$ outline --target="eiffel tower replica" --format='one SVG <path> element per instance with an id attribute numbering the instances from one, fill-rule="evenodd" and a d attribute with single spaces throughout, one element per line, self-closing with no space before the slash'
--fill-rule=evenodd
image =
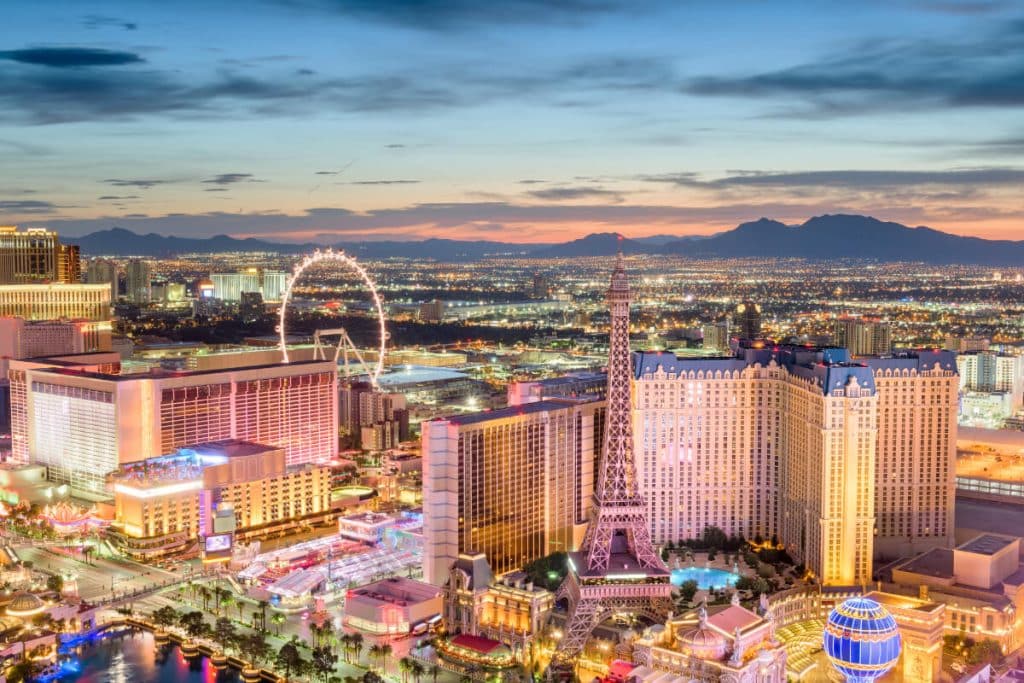
<path id="1" fill-rule="evenodd" d="M 563 679 L 571 676 L 574 664 L 594 628 L 613 614 L 626 613 L 645 616 L 656 621 L 664 619 L 672 607 L 670 573 L 652 545 L 645 504 L 638 488 L 633 446 L 631 390 L 632 367 L 629 343 L 629 310 L 631 294 L 620 250 L 607 294 L 611 317 L 611 327 L 604 442 L 603 453 L 591 518 L 581 549 L 569 554 L 569 572 L 558 591 L 557 599 L 568 599 L 569 615 L 564 632 L 552 659 L 549 677 Z"/>

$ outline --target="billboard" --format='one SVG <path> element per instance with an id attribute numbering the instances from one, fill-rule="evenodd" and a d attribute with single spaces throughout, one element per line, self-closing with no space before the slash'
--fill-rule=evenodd
<path id="1" fill-rule="evenodd" d="M 220 534 L 205 537 L 205 542 L 204 549 L 206 553 L 218 553 L 230 551 L 232 542 L 231 534 Z"/>

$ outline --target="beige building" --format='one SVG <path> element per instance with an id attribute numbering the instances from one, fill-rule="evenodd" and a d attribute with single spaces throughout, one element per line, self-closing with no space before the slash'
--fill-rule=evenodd
<path id="1" fill-rule="evenodd" d="M 71 320 L 102 321 L 109 321 L 111 317 L 110 286 L 102 284 L 66 284 L 4 285 L 0 284 L 0 316 L 17 316 L 30 321 L 67 319 Z"/>
<path id="2" fill-rule="evenodd" d="M 847 348 L 852 356 L 872 356 L 889 354 L 892 350 L 891 329 L 889 323 L 852 318 L 840 318 L 834 322 L 833 331 L 833 340 L 836 346 Z"/>
<path id="3" fill-rule="evenodd" d="M 443 587 L 443 613 L 445 628 L 451 634 L 459 633 L 483 637 L 500 642 L 508 647 L 516 660 L 527 666 L 534 660 L 536 641 L 546 627 L 554 605 L 554 594 L 533 584 L 522 572 L 511 572 L 499 578 L 493 577 L 485 555 L 481 553 L 462 553 L 452 566 Z"/>
<path id="4" fill-rule="evenodd" d="M 44 229 L 36 228 L 19 231 L 16 226 L 0 226 L 0 284 L 77 283 L 80 277 L 79 250 L 77 246 L 61 244 L 57 233 Z"/>
<path id="5" fill-rule="evenodd" d="M 424 532 L 424 570 L 426 580 L 440 586 L 448 577 L 448 570 L 462 552 L 484 552 L 495 572 L 501 574 L 521 568 L 523 564 L 554 552 L 575 550 L 583 538 L 593 493 L 595 450 L 603 432 L 603 402 L 580 400 L 549 400 L 489 412 L 458 416 L 422 424 Z"/>
<path id="6" fill-rule="evenodd" d="M 259 535 L 330 512 L 330 467 L 310 464 L 287 467 L 285 449 L 230 439 L 180 449 L 176 453 L 122 465 L 108 480 L 114 498 L 115 518 L 113 526 L 133 554 L 150 556 L 178 549 L 200 538 L 229 534 L 234 536 Z"/>
<path id="7" fill-rule="evenodd" d="M 916 590 L 931 601 L 945 604 L 945 634 L 967 636 L 977 641 L 986 638 L 996 640 L 1006 653 L 1024 645 L 1024 595 L 1024 567 L 1021 563 L 1021 544 L 1019 538 L 984 533 L 952 549 L 935 548 L 896 566 L 892 571 L 892 582 L 905 589 Z"/>
<path id="8" fill-rule="evenodd" d="M 12 447 L 14 461 L 47 465 L 51 480 L 68 484 L 75 490 L 103 493 L 105 476 L 124 464 L 162 455 L 187 445 L 236 438 L 284 448 L 288 466 L 324 461 L 337 456 L 337 372 L 333 361 L 315 361 L 259 366 L 216 371 L 169 371 L 154 369 L 148 373 L 120 374 L 117 363 L 100 369 L 92 365 L 38 361 L 11 361 Z"/>
<path id="9" fill-rule="evenodd" d="M 13 358 L 17 359 L 70 354 L 77 354 L 111 350 L 112 332 L 111 322 L 105 321 L 30 321 L 17 317 L 0 317 L 0 358 Z"/>
<path id="10" fill-rule="evenodd" d="M 871 558 L 908 547 L 926 549 L 950 544 L 952 536 L 957 385 L 955 358 L 949 352 L 925 352 L 851 362 L 845 349 L 783 346 L 768 348 L 758 343 L 739 350 L 734 358 L 687 359 L 663 352 L 634 355 L 634 428 L 639 476 L 655 543 L 699 538 L 706 527 L 715 526 L 731 535 L 779 537 L 793 556 L 806 564 L 823 582 L 846 586 L 870 579 Z"/>

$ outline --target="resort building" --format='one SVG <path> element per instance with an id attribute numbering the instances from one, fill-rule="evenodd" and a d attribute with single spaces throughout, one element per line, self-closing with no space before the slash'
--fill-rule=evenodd
<path id="1" fill-rule="evenodd" d="M 103 368 L 34 361 L 11 361 L 12 447 L 14 461 L 47 465 L 51 480 L 69 485 L 74 489 L 103 495 L 106 476 L 124 464 L 159 456 L 192 444 L 231 439 L 240 439 L 283 448 L 288 466 L 325 461 L 337 455 L 337 372 L 333 361 L 297 362 L 212 371 L 170 371 L 157 368 L 137 374 L 121 374 L 119 364 Z"/>
<path id="2" fill-rule="evenodd" d="M 369 584 L 350 589 L 346 593 L 344 622 L 346 626 L 375 635 L 404 635 L 414 632 L 426 631 L 427 627 L 439 619 L 442 607 L 442 592 L 434 585 L 402 577 L 390 577 Z"/>
<path id="3" fill-rule="evenodd" d="M 464 634 L 488 640 L 505 646 L 516 661 L 528 667 L 534 661 L 536 641 L 546 625 L 553 610 L 554 594 L 533 584 L 523 572 L 510 572 L 499 578 L 493 576 L 486 557 L 480 553 L 463 553 L 452 566 L 443 587 L 443 614 L 446 631 L 450 634 Z"/>
<path id="4" fill-rule="evenodd" d="M 0 284 L 0 316 L 17 316 L 30 321 L 67 319 L 96 322 L 109 321 L 111 316 L 111 290 L 108 284 L 65 284 L 51 283 L 30 285 L 24 284 Z"/>
<path id="5" fill-rule="evenodd" d="M 330 513 L 330 467 L 310 464 L 287 466 L 285 449 L 230 439 L 180 449 L 171 454 L 123 465 L 109 477 L 109 485 L 114 497 L 115 520 L 112 526 L 132 555 L 147 557 L 182 549 L 202 538 L 205 552 L 225 560 L 234 539 L 258 536 L 296 526 L 303 521 L 323 517 Z"/>
<path id="6" fill-rule="evenodd" d="M 0 284 L 77 283 L 81 275 L 78 246 L 62 244 L 57 233 L 43 228 L 32 228 L 19 232 L 16 226 L 0 226 Z"/>
<path id="7" fill-rule="evenodd" d="M 536 402 L 489 412 L 461 415 L 422 424 L 423 490 L 425 551 L 424 566 L 426 580 L 441 586 L 461 553 L 471 551 L 485 553 L 495 573 L 503 574 L 551 552 L 575 550 L 581 542 L 589 515 L 593 489 L 595 450 L 603 431 L 603 402 L 583 399 Z"/>
<path id="8" fill-rule="evenodd" d="M 665 353 L 634 354 L 634 419 L 638 472 L 655 543 L 698 538 L 709 525 L 746 538 L 778 536 L 793 556 L 807 565 L 824 584 L 851 585 L 870 579 L 871 559 L 900 547 L 926 548 L 947 545 L 952 539 L 953 475 L 957 375 L 952 352 L 916 352 L 888 358 L 852 361 L 844 348 L 775 346 L 744 342 L 732 358 L 688 359 Z"/>

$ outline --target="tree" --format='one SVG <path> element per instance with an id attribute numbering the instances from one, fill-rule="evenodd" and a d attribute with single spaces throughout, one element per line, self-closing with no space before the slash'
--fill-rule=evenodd
<path id="1" fill-rule="evenodd" d="M 57 574 L 48 576 L 46 583 L 47 589 L 55 592 L 59 594 L 63 591 L 64 583 L 64 578 Z"/>
<path id="2" fill-rule="evenodd" d="M 692 601 L 699 588 L 698 581 L 690 579 L 683 582 L 680 585 L 678 589 L 679 597 L 687 602 Z"/>
<path id="3" fill-rule="evenodd" d="M 330 674 L 333 673 L 338 657 L 326 646 L 314 648 L 312 655 L 312 662 L 315 671 L 322 676 L 323 680 L 326 682 Z"/>
<path id="4" fill-rule="evenodd" d="M 271 652 L 270 647 L 267 642 L 264 634 L 260 632 L 252 632 L 240 643 L 245 655 L 248 656 L 253 665 L 258 668 L 261 664 L 267 660 Z"/>
<path id="5" fill-rule="evenodd" d="M 199 587 L 199 593 L 201 598 L 203 602 L 203 610 L 208 612 L 209 606 L 209 602 L 211 598 L 211 592 L 209 588 L 205 585 Z"/>
<path id="6" fill-rule="evenodd" d="M 179 616 L 179 622 L 186 632 L 191 637 L 196 637 L 202 634 L 206 629 L 206 625 L 201 612 L 197 611 L 190 611 Z"/>
<path id="7" fill-rule="evenodd" d="M 41 666 L 37 661 L 29 659 L 23 659 L 16 663 L 7 671 L 6 680 L 9 683 L 30 683 L 35 680 L 41 671 Z"/>
<path id="8" fill-rule="evenodd" d="M 276 627 L 278 637 L 281 635 L 281 626 L 285 623 L 286 619 L 285 615 L 279 612 L 277 612 L 271 616 L 271 621 Z"/>
<path id="9" fill-rule="evenodd" d="M 702 535 L 702 541 L 705 547 L 712 548 L 724 548 L 729 539 L 727 535 L 721 528 L 714 526 L 706 526 Z"/>
<path id="10" fill-rule="evenodd" d="M 222 650 L 226 650 L 228 645 L 234 641 L 237 635 L 237 630 L 233 622 L 226 617 L 221 617 L 216 620 L 213 633 L 215 641 L 220 645 Z"/>
<path id="11" fill-rule="evenodd" d="M 409 672 L 413 679 L 414 683 L 420 683 L 420 680 L 426 671 L 426 669 L 423 664 L 416 660 L 411 660 Z"/>
<path id="12" fill-rule="evenodd" d="M 292 671 L 298 668 L 301 659 L 301 655 L 293 639 L 281 646 L 276 658 L 276 663 L 278 667 L 284 668 L 285 672 L 285 678 L 290 677 Z"/>
<path id="13" fill-rule="evenodd" d="M 350 635 L 353 652 L 355 655 L 355 663 L 358 664 L 361 658 L 364 644 L 364 638 L 362 634 L 357 632 Z"/>
<path id="14" fill-rule="evenodd" d="M 431 664 L 428 670 L 428 674 L 429 674 L 433 683 L 437 683 L 437 678 L 440 673 L 440 667 L 435 664 Z"/>
<path id="15" fill-rule="evenodd" d="M 266 631 L 267 629 L 266 614 L 269 607 L 269 602 L 266 600 L 260 600 L 258 603 L 258 607 L 260 614 L 261 630 Z"/>
<path id="16" fill-rule="evenodd" d="M 380 675 L 375 672 L 371 670 L 365 673 L 362 678 L 363 683 L 384 683 L 384 679 Z"/>
<path id="17" fill-rule="evenodd" d="M 175 609 L 169 606 L 163 606 L 153 612 L 151 615 L 152 621 L 158 626 L 167 627 L 179 622 L 179 614 Z"/>
<path id="18" fill-rule="evenodd" d="M 967 663 L 973 665 L 985 663 L 994 664 L 1002 660 L 1003 654 L 1000 646 L 998 642 L 990 638 L 986 638 L 968 647 L 966 655 Z"/>
<path id="19" fill-rule="evenodd" d="M 410 672 L 412 661 L 409 657 L 404 657 L 399 660 L 398 665 L 399 670 L 401 675 L 402 683 L 407 683 L 408 679 L 408 675 Z"/>

